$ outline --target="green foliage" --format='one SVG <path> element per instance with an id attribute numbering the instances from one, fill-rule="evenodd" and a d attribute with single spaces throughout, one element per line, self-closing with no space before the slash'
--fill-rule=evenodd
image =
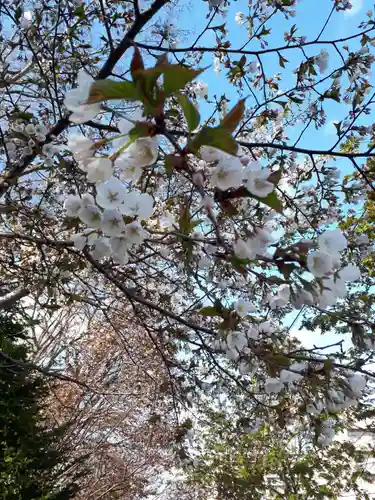
<path id="1" fill-rule="evenodd" d="M 184 113 L 185 118 L 188 125 L 189 131 L 193 131 L 198 127 L 200 120 L 200 115 L 198 111 L 192 102 L 183 94 L 177 92 L 176 96 L 181 107 Z"/>
<path id="2" fill-rule="evenodd" d="M 214 147 L 235 156 L 238 150 L 238 146 L 235 140 L 232 136 L 230 131 L 226 128 L 219 126 L 214 128 L 208 126 L 203 128 L 202 128 L 200 132 L 196 135 L 188 145 L 189 150 L 195 153 L 199 151 L 200 147 L 204 145 Z"/>
<path id="3" fill-rule="evenodd" d="M 0 316 L 0 479 L 0 500 L 30 500 L 34 499 L 53 500 L 62 500 L 73 498 L 76 491 L 76 485 L 72 482 L 66 486 L 60 486 L 60 476 L 70 466 L 64 458 L 63 452 L 59 447 L 59 443 L 64 432 L 65 428 L 48 429 L 42 414 L 41 400 L 46 394 L 47 386 L 41 377 L 35 376 L 27 364 L 27 350 L 25 346 L 22 327 L 6 318 Z"/>
<path id="4" fill-rule="evenodd" d="M 214 498 L 222 500 L 261 500 L 267 498 L 277 500 L 306 500 L 337 499 L 345 491 L 351 489 L 359 494 L 357 498 L 367 498 L 365 493 L 360 490 L 357 481 L 364 478 L 367 473 L 362 465 L 366 453 L 356 449 L 351 443 L 337 443 L 326 449 L 315 448 L 311 445 L 307 445 L 301 432 L 293 433 L 290 429 L 278 430 L 272 423 L 263 425 L 257 432 L 249 433 L 247 429 L 256 417 L 238 419 L 238 412 L 230 418 L 222 413 L 212 411 L 208 412 L 201 438 L 202 453 L 195 461 L 195 466 L 188 469 L 189 480 L 192 485 L 198 486 Z"/>
<path id="5" fill-rule="evenodd" d="M 137 89 L 134 83 L 125 80 L 120 82 L 107 79 L 108 80 L 97 80 L 91 85 L 89 97 L 86 103 L 91 104 L 101 102 L 107 100 L 115 100 L 119 99 L 134 100 L 139 100 Z"/>
<path id="6" fill-rule="evenodd" d="M 265 197 L 261 198 L 253 194 L 250 194 L 251 197 L 258 200 L 259 201 L 273 209 L 279 213 L 283 213 L 283 206 L 281 202 L 278 198 L 275 192 L 271 192 L 270 194 Z"/>

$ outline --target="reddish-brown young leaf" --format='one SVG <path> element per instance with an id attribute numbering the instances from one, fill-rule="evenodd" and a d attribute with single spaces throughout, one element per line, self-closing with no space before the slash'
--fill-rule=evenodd
<path id="1" fill-rule="evenodd" d="M 245 109 L 245 99 L 241 99 L 227 115 L 222 119 L 220 126 L 231 132 L 235 130 L 241 121 L 244 115 Z"/>
<path id="2" fill-rule="evenodd" d="M 137 46 L 134 47 L 134 52 L 131 63 L 130 70 L 131 68 L 131 74 L 134 82 L 137 78 L 137 72 L 144 69 L 144 65 L 142 56 Z"/>

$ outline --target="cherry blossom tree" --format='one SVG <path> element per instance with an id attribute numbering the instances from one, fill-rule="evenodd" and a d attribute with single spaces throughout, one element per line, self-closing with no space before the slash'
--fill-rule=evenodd
<path id="1" fill-rule="evenodd" d="M 375 190 L 366 165 L 375 156 L 371 114 L 374 97 L 371 70 L 374 60 L 374 12 L 368 11 L 360 25 L 339 39 L 328 36 L 329 26 L 351 11 L 350 1 L 331 0 L 319 15 L 317 34 L 306 36 L 294 21 L 303 15 L 304 3 L 293 0 L 219 1 L 199 2 L 203 23 L 188 30 L 169 22 L 173 15 L 186 19 L 194 6 L 184 1 L 39 1 L 30 6 L 26 1 L 0 2 L 3 32 L 0 49 L 2 169 L 0 181 L 2 308 L 15 307 L 20 315 L 33 307 L 46 315 L 77 308 L 86 325 L 121 314 L 125 324 L 147 339 L 171 400 L 171 416 L 181 428 L 179 456 L 183 463 L 191 461 L 186 437 L 199 420 L 189 414 L 198 414 L 202 401 L 222 399 L 245 400 L 255 427 L 273 418 L 282 425 L 303 426 L 313 447 L 329 447 L 337 432 L 358 412 L 371 409 L 374 341 L 362 328 L 357 329 L 362 351 L 329 342 L 309 349 L 294 336 L 293 325 L 302 318 L 312 330 L 324 315 L 332 317 L 346 304 L 340 319 L 345 332 L 370 320 L 368 310 L 358 319 L 355 296 L 372 293 L 372 277 L 362 260 L 371 252 L 370 239 L 359 238 L 355 226 L 342 224 L 348 213 L 361 215 L 368 207 L 362 201 Z M 52 341 L 47 334 L 44 354 L 37 347 L 35 363 L 48 374 L 77 386 L 97 384 L 88 354 L 76 374 L 70 373 L 77 329 L 57 332 Z M 336 134 L 328 147 L 319 146 L 324 126 L 333 121 Z M 242 39 L 233 39 L 227 15 L 233 15 Z M 282 37 L 276 32 L 275 25 L 285 27 Z M 142 348 L 136 362 L 142 367 Z"/>
<path id="2" fill-rule="evenodd" d="M 144 498 L 165 488 L 160 479 L 164 471 L 172 468 L 175 460 L 173 450 L 177 428 L 175 424 L 174 409 L 168 392 L 168 374 L 159 359 L 154 357 L 153 345 L 143 330 L 130 325 L 125 314 L 119 310 L 114 314 L 110 313 L 96 316 L 80 336 L 72 337 L 74 341 L 60 353 L 65 359 L 65 375 L 77 383 L 68 383 L 64 380 L 54 383 L 48 401 L 48 417 L 61 425 L 68 425 L 68 432 L 64 439 L 77 458 L 75 471 L 80 478 L 77 498 L 118 498 L 127 499 Z"/>

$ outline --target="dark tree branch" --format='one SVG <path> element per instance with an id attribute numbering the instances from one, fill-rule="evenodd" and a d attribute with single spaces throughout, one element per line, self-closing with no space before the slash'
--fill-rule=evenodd
<path id="1" fill-rule="evenodd" d="M 29 289 L 22 287 L 21 287 L 17 289 L 0 298 L 0 310 L 8 309 L 15 305 L 19 300 L 28 295 L 29 295 L 30 291 Z"/>
<path id="2" fill-rule="evenodd" d="M 216 52 L 230 54 L 241 54 L 258 56 L 263 54 L 276 53 L 284 50 L 299 49 L 302 47 L 317 45 L 333 45 L 339 43 L 343 43 L 361 36 L 375 30 L 374 26 L 359 33 L 343 38 L 332 40 L 316 40 L 300 44 L 286 45 L 278 47 L 266 49 L 258 50 L 230 49 L 219 47 L 193 47 L 195 46 L 176 48 L 172 49 L 165 47 L 154 46 L 137 42 L 138 47 L 156 51 L 177 53 L 180 52 Z"/>

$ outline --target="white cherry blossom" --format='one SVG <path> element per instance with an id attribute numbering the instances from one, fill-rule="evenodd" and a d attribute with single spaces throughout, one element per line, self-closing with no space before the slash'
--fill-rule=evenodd
<path id="1" fill-rule="evenodd" d="M 95 205 L 95 200 L 93 196 L 89 193 L 88 194 L 87 192 L 82 194 L 81 199 L 82 207 L 86 207 L 88 206 Z"/>
<path id="2" fill-rule="evenodd" d="M 257 309 L 258 310 L 256 306 L 250 302 L 240 299 L 234 304 L 234 308 L 239 316 L 242 317 L 246 316 L 247 314 L 257 312 Z"/>
<path id="3" fill-rule="evenodd" d="M 283 307 L 287 304 L 289 303 L 290 297 L 290 286 L 285 284 L 284 284 L 279 287 L 277 292 L 275 295 L 270 297 L 269 302 L 271 309 L 275 309 L 279 307 Z"/>
<path id="4" fill-rule="evenodd" d="M 21 30 L 27 31 L 31 26 L 32 14 L 32 12 L 30 11 L 25 11 L 21 17 L 19 26 Z"/>
<path id="5" fill-rule="evenodd" d="M 358 246 L 364 245 L 368 245 L 369 243 L 369 238 L 367 234 L 361 234 L 356 237 L 355 241 Z"/>
<path id="6" fill-rule="evenodd" d="M 24 132 L 30 135 L 36 134 L 35 133 L 35 128 L 34 124 L 30 123 L 28 124 L 27 124 L 24 130 Z"/>
<path id="7" fill-rule="evenodd" d="M 86 246 L 88 242 L 87 238 L 88 237 L 83 234 L 80 233 L 73 235 L 72 238 L 71 238 L 75 248 L 76 248 L 79 250 L 83 250 L 85 246 Z"/>
<path id="8" fill-rule="evenodd" d="M 42 150 L 42 154 L 46 156 L 48 158 L 52 158 L 59 150 L 59 149 L 56 144 L 51 143 L 47 143 L 43 145 Z"/>
<path id="9" fill-rule="evenodd" d="M 294 362 L 296 363 L 292 363 L 289 367 L 289 369 L 298 372 L 304 372 L 308 370 L 309 366 L 310 365 L 306 362 Z"/>
<path id="10" fill-rule="evenodd" d="M 256 328 L 254 328 L 250 327 L 246 332 L 246 334 L 247 338 L 253 340 L 257 340 L 259 337 L 259 330 Z"/>
<path id="11" fill-rule="evenodd" d="M 109 256 L 111 252 L 111 249 L 108 240 L 105 238 L 99 238 L 94 241 L 93 245 L 93 249 L 91 253 L 92 257 L 96 260 L 100 260 L 105 257 Z"/>
<path id="12" fill-rule="evenodd" d="M 271 321 L 263 321 L 265 322 L 261 322 L 258 326 L 259 333 L 262 333 L 263 335 L 270 336 L 275 332 L 275 328 Z"/>
<path id="13" fill-rule="evenodd" d="M 303 377 L 304 376 L 299 373 L 295 373 L 295 372 L 288 369 L 281 369 L 279 377 L 280 377 L 280 381 L 284 383 L 284 384 L 289 383 L 294 383 L 300 381 Z"/>
<path id="14" fill-rule="evenodd" d="M 257 61 L 251 61 L 248 65 L 249 72 L 252 73 L 256 73 L 258 70 L 259 66 L 259 62 Z"/>
<path id="15" fill-rule="evenodd" d="M 97 186 L 97 193 L 96 200 L 99 206 L 109 209 L 118 207 L 125 201 L 126 192 L 124 184 L 118 179 L 114 177 L 110 177 L 106 182 Z"/>
<path id="16" fill-rule="evenodd" d="M 237 187 L 242 184 L 243 179 L 244 175 L 243 165 L 237 157 L 233 157 L 229 156 L 224 161 L 220 160 L 219 164 L 214 168 L 212 169 L 210 181 L 211 185 L 218 188 L 222 190 L 226 190 L 233 187 Z"/>
<path id="17" fill-rule="evenodd" d="M 36 124 L 34 127 L 34 131 L 36 135 L 41 135 L 45 136 L 47 133 L 47 128 L 42 124 Z"/>
<path id="18" fill-rule="evenodd" d="M 233 245 L 233 249 L 236 256 L 241 259 L 249 259 L 253 258 L 253 253 L 250 246 L 249 241 L 250 243 L 250 239 L 246 240 L 238 239 Z"/>
<path id="19" fill-rule="evenodd" d="M 124 154 L 128 157 L 130 163 L 136 165 L 140 167 L 145 167 L 155 163 L 158 157 L 158 149 L 159 151 L 158 139 L 155 137 L 147 137 L 143 138 L 140 138 L 135 141 L 129 146 Z"/>
<path id="20" fill-rule="evenodd" d="M 93 119 L 100 111 L 101 108 L 100 103 L 90 104 L 86 104 L 90 93 L 91 86 L 94 80 L 85 70 L 80 70 L 77 77 L 78 87 L 72 89 L 67 92 L 64 100 L 64 104 L 71 113 L 69 120 L 77 124 L 81 124 Z"/>
<path id="21" fill-rule="evenodd" d="M 144 229 L 138 221 L 134 221 L 126 225 L 125 229 L 125 233 L 126 237 L 131 245 L 140 245 L 148 235 L 147 231 Z"/>
<path id="22" fill-rule="evenodd" d="M 246 182 L 246 186 L 249 191 L 254 195 L 260 197 L 258 198 L 263 198 L 269 195 L 274 190 L 275 186 L 273 183 L 267 180 L 269 178 L 270 172 L 266 169 L 259 170 L 250 171 L 247 176 Z"/>
<path id="23" fill-rule="evenodd" d="M 220 150 L 216 148 L 209 146 L 202 146 L 200 149 L 200 154 L 202 159 L 206 162 L 210 162 L 219 161 L 223 159 L 224 155 L 224 153 Z"/>
<path id="24" fill-rule="evenodd" d="M 220 58 L 215 56 L 213 59 L 213 68 L 216 75 L 219 76 L 221 71 L 221 62 Z"/>
<path id="25" fill-rule="evenodd" d="M 333 261 L 332 257 L 329 253 L 321 251 L 313 251 L 308 254 L 307 261 L 307 266 L 310 272 L 316 277 L 322 277 L 332 272 L 333 268 Z"/>
<path id="26" fill-rule="evenodd" d="M 117 126 L 122 137 L 117 137 L 112 140 L 112 143 L 115 150 L 122 148 L 129 140 L 129 133 L 131 129 L 135 127 L 135 122 L 140 121 L 144 119 L 143 110 L 139 107 L 128 117 L 121 118 L 118 123 Z"/>
<path id="27" fill-rule="evenodd" d="M 315 64 L 319 67 L 320 73 L 324 73 L 327 69 L 328 67 L 329 57 L 329 53 L 324 49 L 323 49 L 318 56 L 315 57 Z"/>
<path id="28" fill-rule="evenodd" d="M 278 378 L 268 378 L 265 382 L 264 386 L 264 390 L 266 394 L 277 394 L 282 390 L 284 389 L 284 385 L 282 381 Z"/>
<path id="29" fill-rule="evenodd" d="M 86 206 L 82 206 L 78 213 L 78 217 L 80 218 L 83 223 L 87 224 L 88 227 L 93 228 L 101 228 L 101 211 L 97 206 L 93 205 L 88 205 Z"/>
<path id="30" fill-rule="evenodd" d="M 327 230 L 319 236 L 318 240 L 319 248 L 323 251 L 329 253 L 334 253 L 339 252 L 347 248 L 347 239 L 339 228 L 331 230 Z"/>
<path id="31" fill-rule="evenodd" d="M 361 277 L 361 273 L 359 268 L 350 262 L 349 264 L 344 267 L 340 270 L 338 274 L 341 279 L 345 281 L 356 281 L 360 279 Z"/>
<path id="32" fill-rule="evenodd" d="M 202 82 L 195 82 L 193 86 L 193 90 L 197 97 L 203 99 L 208 96 L 208 86 L 206 83 Z"/>
<path id="33" fill-rule="evenodd" d="M 125 224 L 122 216 L 118 209 L 105 209 L 102 214 L 102 223 L 101 227 L 104 234 L 108 236 L 118 236 L 122 234 L 125 230 Z"/>
<path id="34" fill-rule="evenodd" d="M 68 216 L 73 217 L 77 217 L 82 205 L 82 201 L 80 197 L 76 195 L 68 195 L 64 202 L 64 208 L 66 211 Z"/>
<path id="35" fill-rule="evenodd" d="M 312 305 L 315 303 L 316 299 L 313 294 L 309 291 L 304 289 L 300 289 L 296 292 L 295 292 L 293 296 L 291 296 L 291 302 L 293 306 L 297 309 L 301 309 L 304 305 Z"/>
<path id="36" fill-rule="evenodd" d="M 360 373 L 355 373 L 347 379 L 347 381 L 349 385 L 351 390 L 355 395 L 355 396 L 359 397 L 365 388 L 366 386 L 366 379 L 364 375 Z"/>
<path id="37" fill-rule="evenodd" d="M 141 220 L 145 220 L 152 216 L 153 212 L 153 198 L 146 193 L 140 193 L 136 191 L 132 191 L 126 195 L 123 203 L 119 206 L 120 212 L 131 217 L 138 216 Z"/>
<path id="38" fill-rule="evenodd" d="M 242 351 L 244 347 L 248 345 L 248 340 L 244 334 L 244 333 L 236 331 L 232 332 L 230 332 L 227 337 L 227 344 L 229 348 L 230 349 L 235 350 Z"/>
<path id="39" fill-rule="evenodd" d="M 115 261 L 122 265 L 126 264 L 129 259 L 128 249 L 131 245 L 128 239 L 124 236 L 114 236 L 110 238 L 110 243 L 112 252 L 112 256 Z"/>
<path id="40" fill-rule="evenodd" d="M 87 181 L 94 183 L 102 183 L 109 180 L 113 174 L 113 167 L 112 162 L 108 158 L 104 158 L 98 157 L 93 159 L 87 163 Z"/>
<path id="41" fill-rule="evenodd" d="M 237 12 L 235 16 L 235 22 L 240 25 L 245 23 L 246 21 L 246 17 L 244 13 L 242 12 Z"/>
<path id="42" fill-rule="evenodd" d="M 68 137 L 68 141 L 67 145 L 70 151 L 72 151 L 73 156 L 78 163 L 81 170 L 87 172 L 87 165 L 91 160 L 93 156 L 94 152 L 93 145 L 94 147 L 94 141 L 82 135 L 78 134 L 73 134 Z"/>
<path id="43" fill-rule="evenodd" d="M 142 175 L 143 171 L 142 167 L 131 162 L 126 153 L 119 156 L 115 161 L 115 166 L 119 168 L 120 170 L 119 176 L 121 180 L 134 183 L 138 182 Z"/>
<path id="44" fill-rule="evenodd" d="M 334 305 L 337 301 L 337 296 L 334 290 L 330 289 L 324 289 L 320 295 L 318 304 L 321 309 L 326 309 L 326 308 Z"/>

